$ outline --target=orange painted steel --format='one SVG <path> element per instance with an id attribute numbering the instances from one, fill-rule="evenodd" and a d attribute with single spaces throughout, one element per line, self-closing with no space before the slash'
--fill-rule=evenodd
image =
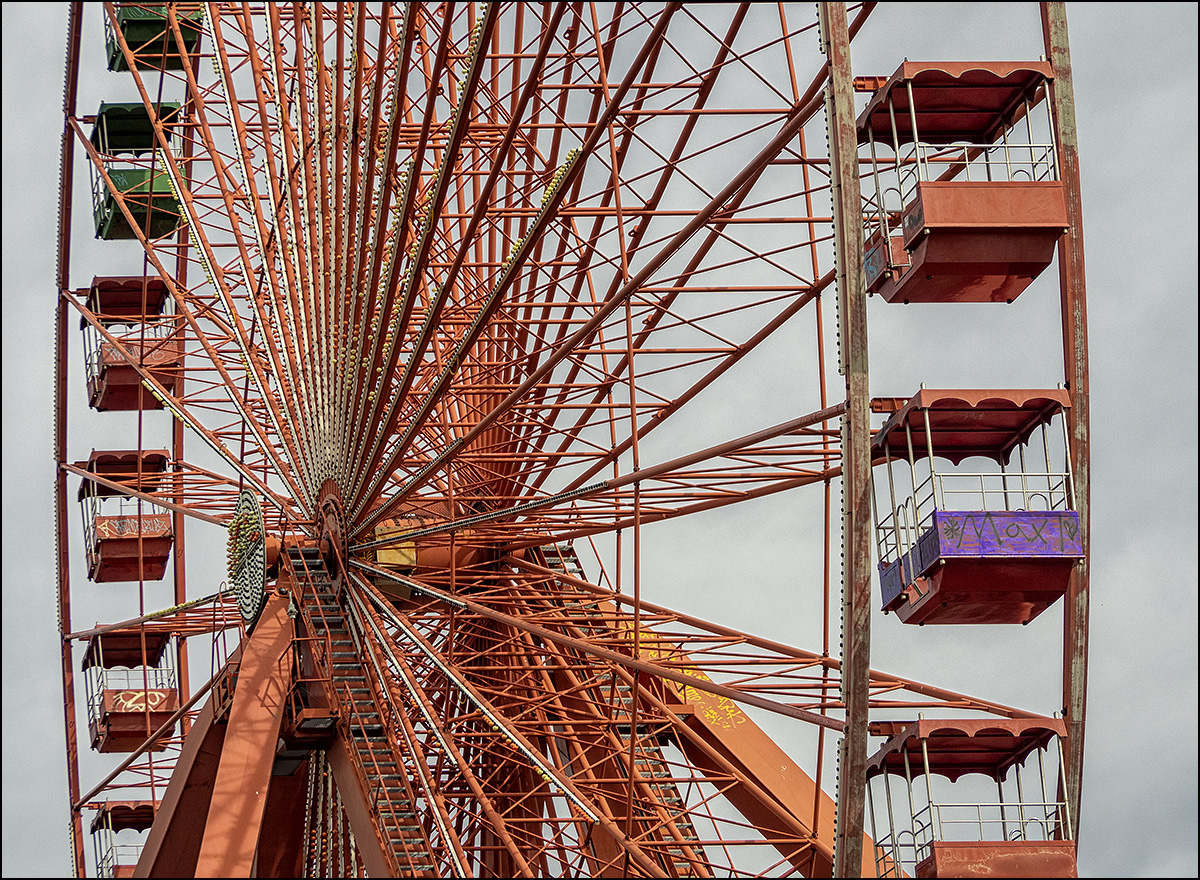
<path id="1" fill-rule="evenodd" d="M 213 789 L 213 783 L 222 752 L 227 726 L 216 722 L 216 702 L 208 699 L 195 719 L 178 757 L 153 823 L 146 838 L 135 874 L 139 877 L 178 877 L 194 874 L 197 858 L 204 836 Z M 235 665 L 241 651 L 240 646 L 229 661 Z"/>
<path id="2" fill-rule="evenodd" d="M 867 235 L 853 89 L 876 91 L 865 118 L 878 141 L 890 96 L 908 120 L 908 82 L 918 104 L 951 83 L 980 90 L 970 136 L 987 141 L 1041 100 L 1049 79 L 1061 104 L 1062 63 L 904 65 L 893 78 L 853 76 L 849 47 L 877 5 L 828 4 L 818 16 L 760 4 L 548 4 L 73 4 L 64 131 L 58 286 L 57 466 L 60 620 L 75 868 L 85 874 L 80 811 L 98 799 L 156 804 L 137 876 L 865 876 L 876 862 L 864 819 L 869 721 L 954 711 L 1003 726 L 1042 715 L 870 667 L 869 473 L 885 430 L 871 447 L 864 296 L 867 287 L 889 299 L 1012 299 L 1046 264 L 1063 228 L 1077 229 L 1077 180 L 980 188 L 944 178 L 920 180 L 904 226 Z M 72 675 L 102 654 L 114 663 L 177 658 L 180 687 L 163 707 L 149 675 L 125 688 L 128 760 L 83 799 Z M 110 157 L 75 108 L 81 39 L 102 40 L 126 90 L 147 106 L 153 149 Z M 1079 408 L 1078 390 L 996 405 L 997 392 L 963 390 L 968 409 L 932 427 L 935 449 L 968 453 L 968 422 L 991 419 L 990 448 L 1028 435 L 1048 400 Z M 700 589 L 711 577 L 735 604 L 753 598 L 783 633 L 810 616 L 820 643 L 809 651 L 670 608 L 663 586 Z M 113 266 L 105 244 L 71 243 L 72 193 L 86 182 L 131 232 L 137 259 L 72 287 L 70 266 Z M 132 167 L 167 181 L 180 223 L 160 237 L 113 179 Z M 798 542 L 783 572 L 744 537 L 775 534 L 779 509 L 809 525 L 825 570 Z M 217 545 L 245 490 L 258 497 L 266 535 L 231 533 L 232 567 L 182 549 Z M 137 413 L 127 450 L 68 461 L 68 443 L 118 427 L 108 409 Z M 107 622 L 71 621 L 72 568 L 112 589 Z M 66 520 L 67 480 L 77 481 L 95 545 L 81 549 Z M 836 590 L 834 483 L 845 479 L 844 584 Z M 87 383 L 66 379 L 73 316 L 78 316 Z M 667 534 L 700 535 L 720 523 L 701 560 L 685 558 Z M 921 133 L 945 141 L 966 118 L 942 109 Z M 904 401 L 876 402 L 897 423 L 925 426 Z M 261 586 L 267 603 L 257 620 L 235 611 Z M 68 399 L 80 390 L 92 408 L 67 425 Z M 1074 581 L 1075 614 L 1086 616 L 1086 579 Z M 872 274 L 872 246 L 887 247 L 886 274 Z M 847 381 L 830 400 L 827 377 L 837 368 Z M 171 568 L 173 600 L 153 583 Z M 181 107 L 169 121 L 156 115 L 165 100 Z M 211 683 L 189 697 L 188 674 Z M 1064 688 L 1082 700 L 1076 672 Z"/>
<path id="3" fill-rule="evenodd" d="M 906 760 L 911 767 L 927 766 L 929 771 L 946 777 L 952 781 L 966 773 L 982 773 L 1001 780 L 1012 767 L 1022 762 L 1035 750 L 1045 748 L 1050 739 L 1065 736 L 1065 726 L 1059 719 L 920 720 L 916 722 L 881 722 L 872 725 L 872 734 L 888 738 L 868 764 L 868 776 L 872 777 L 884 772 L 904 776 Z"/>
<path id="4" fill-rule="evenodd" d="M 892 238 L 893 248 L 905 247 L 911 252 L 902 256 L 905 268 L 897 279 L 880 276 L 882 282 L 871 288 L 887 302 L 1012 302 L 1052 262 L 1055 246 L 1067 221 L 1061 182 L 997 182 L 921 181 L 902 219 L 904 238 Z"/>
<path id="5" fill-rule="evenodd" d="M 287 615 L 288 599 L 280 594 L 268 598 L 252 637 L 247 640 L 241 656 L 237 685 L 229 712 L 225 741 L 213 780 L 213 786 L 204 836 L 194 867 L 195 876 L 250 876 L 258 853 L 260 833 L 272 783 L 272 769 L 287 693 L 291 685 L 289 659 L 294 633 L 292 622 Z"/>
<path id="6" fill-rule="evenodd" d="M 976 843 L 958 843 L 947 841 L 935 841 L 930 844 L 931 855 L 917 866 L 916 877 L 943 877 L 964 878 L 981 877 L 1014 878 L 1022 877 L 1069 878 L 1078 877 L 1073 841 L 1023 841 Z"/>

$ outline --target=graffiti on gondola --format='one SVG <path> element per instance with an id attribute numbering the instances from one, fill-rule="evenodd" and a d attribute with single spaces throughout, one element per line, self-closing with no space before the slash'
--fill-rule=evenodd
<path id="1" fill-rule="evenodd" d="M 1045 512 L 1031 511 L 973 511 L 969 512 L 938 512 L 937 517 L 943 553 L 948 552 L 958 555 L 973 555 L 989 553 L 1001 553 L 1007 555 L 1070 555 L 1080 553 L 1078 513 L 1071 511 Z"/>
<path id="2" fill-rule="evenodd" d="M 165 690 L 158 690 L 140 691 L 128 690 L 111 693 L 111 702 L 112 710 L 118 712 L 155 711 L 166 707 L 171 695 L 171 691 Z"/>
<path id="3" fill-rule="evenodd" d="M 101 539 L 135 538 L 139 535 L 138 516 L 99 516 L 95 521 L 97 535 Z M 162 537 L 170 534 L 170 517 L 165 514 L 144 514 L 141 518 L 141 534 L 142 538 L 153 537 Z"/>

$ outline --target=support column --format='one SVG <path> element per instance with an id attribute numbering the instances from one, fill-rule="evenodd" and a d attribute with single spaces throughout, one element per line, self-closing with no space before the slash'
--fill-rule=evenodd
<path id="1" fill-rule="evenodd" d="M 1059 239 L 1058 250 L 1064 354 L 1064 372 L 1072 403 L 1066 414 L 1083 557 L 1073 571 L 1065 601 L 1064 642 L 1063 710 L 1067 728 L 1066 758 L 1066 800 L 1078 841 L 1082 778 L 1089 618 L 1090 492 L 1089 382 L 1082 218 L 1077 133 L 1065 6 L 1063 2 L 1042 2 L 1041 14 L 1045 47 L 1054 75 L 1050 98 L 1054 122 L 1059 171 L 1064 187 L 1068 221 L 1068 231 Z"/>
<path id="2" fill-rule="evenodd" d="M 870 644 L 870 535 L 871 525 L 869 441 L 870 437 L 866 314 L 860 186 L 848 25 L 844 3 L 821 3 L 819 7 L 822 47 L 828 58 L 829 84 L 825 90 L 836 252 L 839 340 L 839 371 L 846 379 L 846 408 L 841 431 L 843 465 L 842 486 L 843 546 L 842 655 L 842 699 L 846 709 L 846 728 L 840 746 L 833 874 L 841 878 L 861 875 L 865 804 Z"/>
<path id="3" fill-rule="evenodd" d="M 66 473 L 61 466 L 67 461 L 68 359 L 68 313 L 61 294 L 70 288 L 70 257 L 75 135 L 69 120 L 75 116 L 83 4 L 76 2 L 71 5 L 68 20 L 68 46 L 63 105 L 64 121 L 61 146 L 59 229 L 56 279 L 55 374 L 55 524 L 57 567 L 58 619 L 63 680 L 63 703 L 70 805 L 76 804 L 80 796 L 80 787 L 72 641 L 62 637 L 72 631 L 70 606 L 68 505 Z M 72 808 L 71 823 L 73 873 L 78 877 L 87 876 L 84 855 L 82 818 L 78 809 Z"/>
<path id="4" fill-rule="evenodd" d="M 208 815 L 196 862 L 195 876 L 226 877 L 251 877 L 253 873 L 286 697 L 291 684 L 290 651 L 294 636 L 292 620 L 287 616 L 288 596 L 269 595 L 253 632 L 246 638 L 218 767 L 214 779 Z"/>

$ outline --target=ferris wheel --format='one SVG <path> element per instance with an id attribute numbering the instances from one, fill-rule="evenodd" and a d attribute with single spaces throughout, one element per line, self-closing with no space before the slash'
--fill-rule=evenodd
<path id="1" fill-rule="evenodd" d="M 290 4 L 73 3 L 68 36 L 59 268 L 57 416 L 59 584 L 73 851 L 79 876 L 614 876 L 957 875 L 970 860 L 1073 877 L 1081 777 L 1087 597 L 1087 395 L 1077 163 L 1062 4 L 1042 4 L 1048 61 L 904 63 L 890 76 L 853 77 L 848 47 L 876 6 L 527 3 Z M 865 295 L 897 303 L 1012 302 L 1059 254 L 1065 369 L 1039 389 L 919 389 L 906 399 L 868 396 Z M 1026 709 L 873 668 L 871 609 L 888 612 L 881 625 L 1006 626 L 1061 612 L 1064 622 L 1063 706 Z M 720 586 L 730 607 L 767 594 L 817 639 L 803 648 L 690 612 L 689 586 L 725 553 L 744 561 Z M 743 550 L 783 507 L 802 509 L 811 535 L 787 570 Z M 91 272 L 70 232 L 84 194 L 106 268 Z M 72 593 L 104 588 L 106 621 L 87 630 L 72 620 Z M 106 73 L 84 68 L 84 13 L 102 18 Z M 951 792 L 968 773 L 995 779 L 998 801 L 966 805 Z M 97 108 L 76 105 L 92 74 L 114 84 Z M 711 546 L 673 544 L 691 529 L 722 537 Z M 67 511 L 76 485 L 82 528 Z"/>

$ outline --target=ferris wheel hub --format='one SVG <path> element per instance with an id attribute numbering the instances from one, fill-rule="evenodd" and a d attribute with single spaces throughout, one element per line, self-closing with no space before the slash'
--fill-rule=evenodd
<path id="1" fill-rule="evenodd" d="M 318 536 L 318 550 L 336 590 L 340 590 L 344 582 L 344 569 L 349 557 L 349 550 L 345 511 L 340 488 L 334 480 L 328 479 L 322 485 L 318 493 L 316 532 Z"/>

